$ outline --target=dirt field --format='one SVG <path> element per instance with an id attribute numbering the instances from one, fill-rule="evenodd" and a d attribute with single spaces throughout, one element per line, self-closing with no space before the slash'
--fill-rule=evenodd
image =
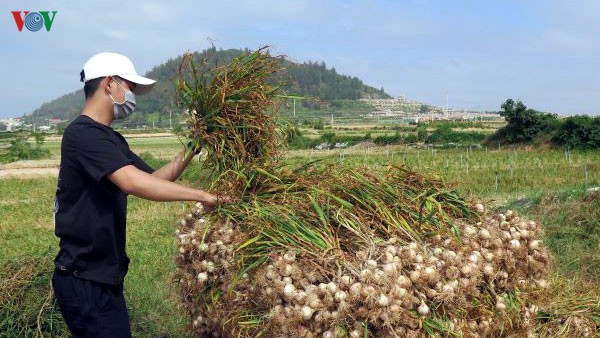
<path id="1" fill-rule="evenodd" d="M 55 177 L 58 176 L 59 168 L 59 160 L 43 160 L 41 161 L 19 161 L 0 166 L 0 179 L 11 178 L 20 178 L 24 179 L 47 176 L 51 176 Z"/>

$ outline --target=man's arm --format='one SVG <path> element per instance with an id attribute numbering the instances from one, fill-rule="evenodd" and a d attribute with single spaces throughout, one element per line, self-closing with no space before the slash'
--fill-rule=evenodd
<path id="1" fill-rule="evenodd" d="M 106 177 L 126 193 L 142 198 L 155 201 L 195 201 L 200 202 L 207 206 L 212 206 L 216 204 L 217 200 L 217 196 L 205 191 L 191 188 L 165 180 L 147 173 L 138 169 L 132 165 L 125 165 Z"/>
<path id="2" fill-rule="evenodd" d="M 155 171 L 151 174 L 154 176 L 161 179 L 173 182 L 177 179 L 189 164 L 195 154 L 194 152 L 190 152 L 187 157 L 184 158 L 185 153 L 183 150 L 174 160 Z"/>

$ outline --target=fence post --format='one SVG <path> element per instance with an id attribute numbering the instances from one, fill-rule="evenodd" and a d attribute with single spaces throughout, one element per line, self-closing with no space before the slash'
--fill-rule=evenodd
<path id="1" fill-rule="evenodd" d="M 572 153 L 570 149 L 568 153 L 569 164 L 572 165 Z"/>
<path id="2" fill-rule="evenodd" d="M 496 192 L 498 190 L 499 178 L 499 173 L 500 172 L 496 171 L 495 176 L 495 188 Z"/>

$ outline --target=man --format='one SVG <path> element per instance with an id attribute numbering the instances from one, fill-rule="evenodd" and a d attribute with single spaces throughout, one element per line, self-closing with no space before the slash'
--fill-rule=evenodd
<path id="1" fill-rule="evenodd" d="M 89 59 L 81 71 L 81 80 L 84 84 L 85 104 L 82 112 L 65 130 L 61 146 L 61 162 L 55 204 L 55 233 L 60 239 L 60 250 L 55 260 L 56 269 L 52 279 L 53 287 L 62 314 L 73 337 L 131 337 L 129 319 L 123 294 L 123 280 L 127 272 L 129 260 L 125 251 L 127 195 L 131 194 L 146 199 L 157 201 L 197 201 L 211 208 L 217 201 L 216 196 L 207 192 L 173 183 L 188 165 L 194 154 L 189 154 L 185 159 L 183 151 L 176 159 L 155 171 L 129 149 L 128 144 L 121 134 L 113 130 L 110 126 L 113 120 L 125 118 L 135 107 L 135 94 L 142 95 L 151 90 L 155 81 L 138 75 L 131 61 L 125 56 L 114 53 L 100 53 Z"/>

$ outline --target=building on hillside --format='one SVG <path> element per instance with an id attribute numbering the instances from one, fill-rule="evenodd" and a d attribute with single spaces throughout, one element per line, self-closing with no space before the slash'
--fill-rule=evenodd
<path id="1" fill-rule="evenodd" d="M 61 123 L 66 122 L 68 122 L 68 120 L 65 120 L 57 118 L 52 118 L 48 120 L 48 124 L 51 126 L 56 126 Z"/>
<path id="2" fill-rule="evenodd" d="M 412 123 L 425 122 L 437 120 L 460 120 L 497 119 L 502 118 L 495 112 L 489 112 L 461 109 L 457 109 L 446 107 L 443 108 L 425 104 L 420 102 L 408 99 L 403 94 L 396 98 L 390 99 L 361 99 L 361 101 L 370 105 L 374 108 L 373 111 L 363 115 L 363 117 L 370 118 L 385 119 L 400 119 Z"/>

